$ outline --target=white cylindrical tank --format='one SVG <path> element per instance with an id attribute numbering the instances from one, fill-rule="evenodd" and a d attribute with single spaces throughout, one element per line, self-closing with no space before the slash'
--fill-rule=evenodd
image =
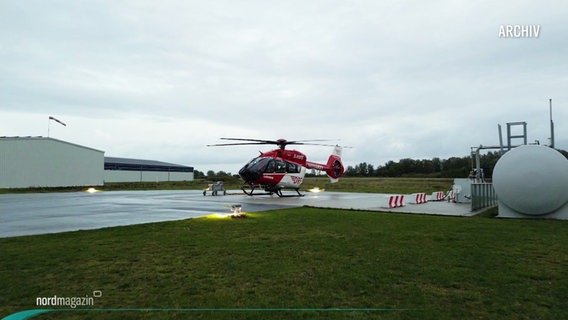
<path id="1" fill-rule="evenodd" d="M 510 208 L 522 214 L 534 216 L 538 216 L 554 212 L 564 206 L 568 201 L 568 160 L 560 153 L 552 148 L 536 145 L 526 145 L 512 149 L 501 157 L 494 168 L 493 177 L 493 185 L 498 198 L 501 202 Z"/>

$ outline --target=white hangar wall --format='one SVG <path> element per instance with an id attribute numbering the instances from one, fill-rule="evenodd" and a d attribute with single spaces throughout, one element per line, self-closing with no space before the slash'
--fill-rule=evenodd
<path id="1" fill-rule="evenodd" d="M 190 181 L 194 180 L 194 171 L 192 167 L 169 163 L 159 161 L 111 157 L 105 157 L 104 182 L 150 182 L 173 181 Z"/>
<path id="2" fill-rule="evenodd" d="M 104 182 L 150 182 L 173 181 L 190 181 L 194 180 L 194 176 L 193 172 L 162 172 L 140 171 L 133 171 L 111 170 L 105 170 L 104 175 Z"/>
<path id="3" fill-rule="evenodd" d="M 104 169 L 104 152 L 99 150 L 51 138 L 37 137 L 0 137 L 0 188 L 54 187 L 71 186 L 96 186 L 103 185 Z"/>

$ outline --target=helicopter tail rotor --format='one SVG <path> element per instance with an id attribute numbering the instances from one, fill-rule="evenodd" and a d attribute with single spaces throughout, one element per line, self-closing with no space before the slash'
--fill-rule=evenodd
<path id="1" fill-rule="evenodd" d="M 336 145 L 334 151 L 329 157 L 326 165 L 327 169 L 325 171 L 329 178 L 332 183 L 338 182 L 338 178 L 342 176 L 344 172 L 344 168 L 341 159 L 342 147 Z"/>

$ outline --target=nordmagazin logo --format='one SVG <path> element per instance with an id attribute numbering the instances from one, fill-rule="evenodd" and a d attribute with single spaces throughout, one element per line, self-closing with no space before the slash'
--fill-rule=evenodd
<path id="1" fill-rule="evenodd" d="M 94 306 L 95 299 L 93 298 L 98 298 L 102 296 L 102 291 L 94 291 L 92 296 L 87 296 L 62 297 L 56 295 L 48 297 L 36 297 L 36 306 L 53 306 L 59 307 L 63 306 L 72 308 L 88 306 Z"/>
<path id="2" fill-rule="evenodd" d="M 499 38 L 538 38 L 540 34 L 541 29 L 540 25 L 501 25 L 499 29 Z"/>

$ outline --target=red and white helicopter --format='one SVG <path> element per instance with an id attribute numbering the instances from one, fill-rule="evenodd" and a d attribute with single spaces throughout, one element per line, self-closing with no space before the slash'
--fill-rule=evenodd
<path id="1" fill-rule="evenodd" d="M 329 141 L 327 140 L 306 140 L 288 141 L 284 139 L 272 140 L 244 139 L 240 138 L 221 138 L 221 140 L 240 141 L 244 142 L 215 144 L 210 146 L 258 145 L 273 144 L 280 148 L 266 152 L 260 152 L 260 155 L 247 163 L 244 167 L 239 170 L 239 175 L 244 181 L 242 188 L 243 192 L 250 196 L 263 194 L 264 195 L 271 195 L 275 193 L 280 197 L 289 196 L 304 196 L 300 193 L 299 188 L 304 179 L 307 169 L 313 169 L 326 172 L 332 182 L 337 182 L 344 172 L 344 168 L 341 159 L 342 147 L 336 145 L 316 144 L 311 142 L 320 141 Z M 285 150 L 286 145 L 312 145 L 333 146 L 334 150 L 328 159 L 327 163 L 323 164 L 307 161 L 305 154 L 295 150 Z M 297 195 L 285 195 L 281 192 L 284 189 L 296 190 Z M 258 188 L 262 188 L 266 193 L 253 193 Z"/>

